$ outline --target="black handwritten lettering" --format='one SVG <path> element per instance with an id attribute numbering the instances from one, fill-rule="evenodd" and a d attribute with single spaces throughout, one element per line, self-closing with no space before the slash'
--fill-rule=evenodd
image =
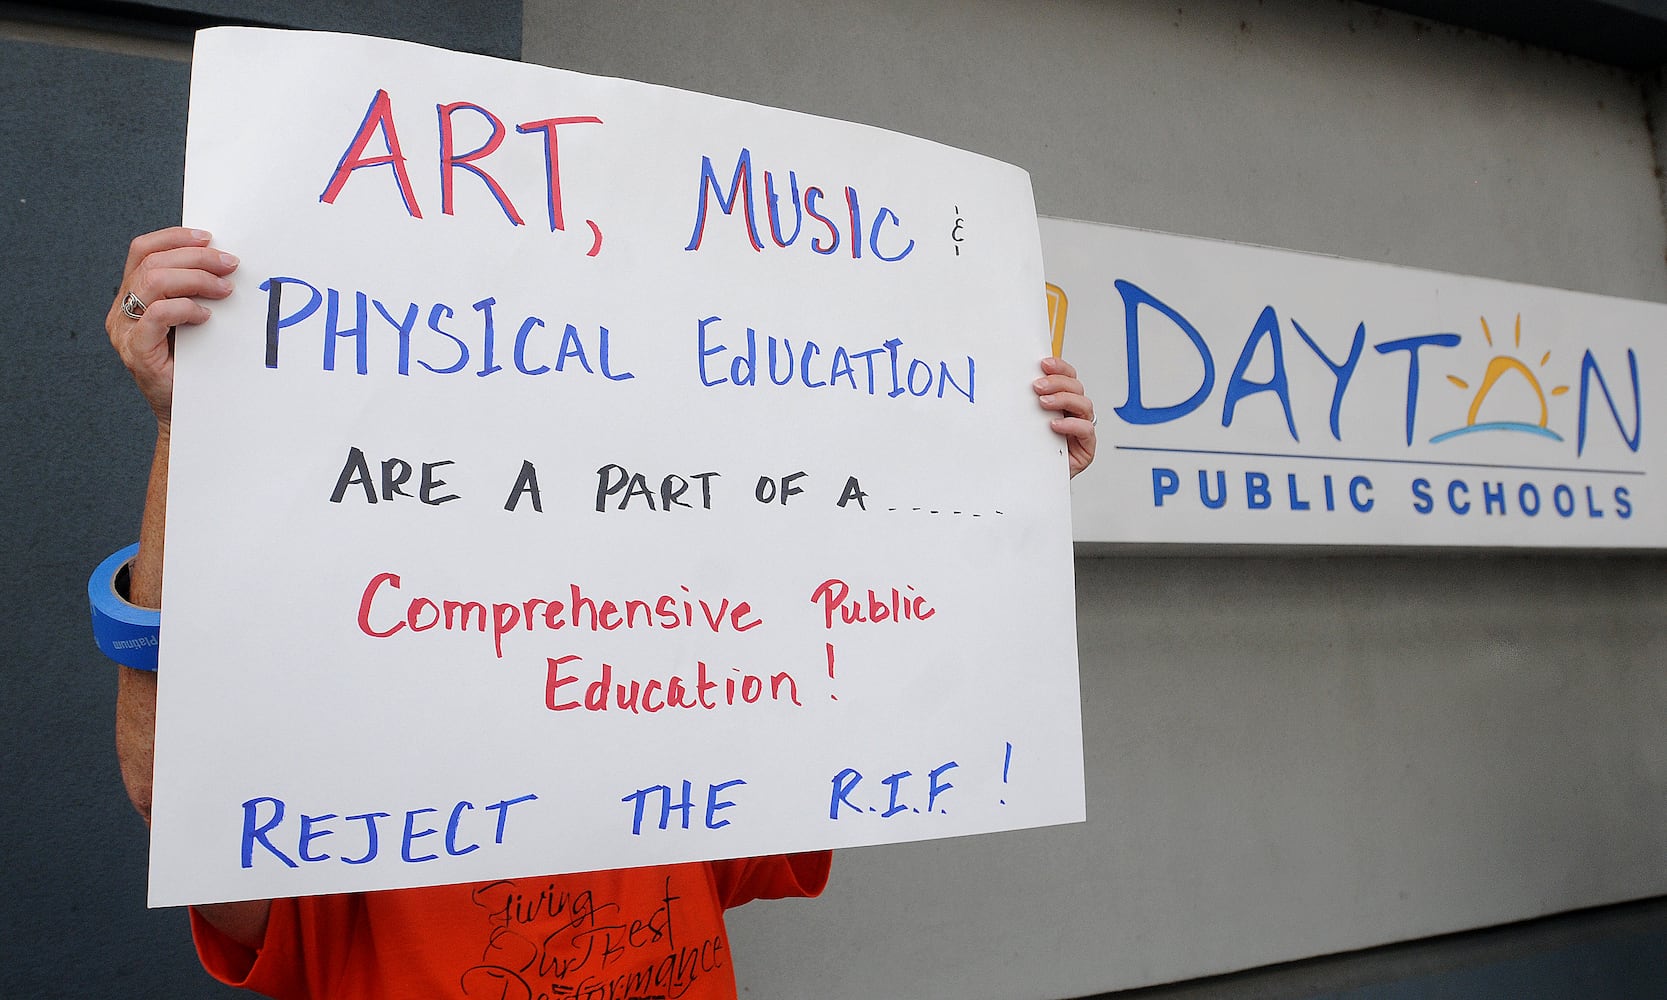
<path id="1" fill-rule="evenodd" d="M 674 889 L 669 874 L 657 904 L 650 912 L 627 913 L 619 903 L 599 899 L 589 890 L 575 892 L 562 889 L 558 881 L 501 880 L 479 886 L 471 899 L 485 915 L 488 931 L 480 962 L 463 971 L 458 981 L 463 995 L 471 1000 L 531 1000 L 537 996 L 578 1000 L 671 1000 L 686 995 L 702 978 L 727 967 L 727 943 L 721 933 L 681 942 L 678 936 L 677 907 L 682 898 Z"/>

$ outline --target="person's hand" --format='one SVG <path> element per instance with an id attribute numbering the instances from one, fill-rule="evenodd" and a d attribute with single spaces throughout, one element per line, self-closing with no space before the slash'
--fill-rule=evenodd
<path id="1" fill-rule="evenodd" d="M 120 286 L 105 320 L 111 342 L 166 432 L 170 424 L 174 377 L 174 327 L 202 323 L 211 315 L 209 309 L 193 299 L 224 299 L 233 289 L 226 277 L 238 267 L 237 257 L 209 247 L 209 232 L 175 226 L 143 235 L 132 240 Z"/>
<path id="2" fill-rule="evenodd" d="M 1041 360 L 1042 376 L 1032 384 L 1043 409 L 1057 413 L 1050 425 L 1055 432 L 1065 438 L 1071 477 L 1075 476 L 1092 464 L 1096 447 L 1095 419 L 1093 402 L 1087 395 L 1074 367 L 1060 358 L 1048 357 Z"/>

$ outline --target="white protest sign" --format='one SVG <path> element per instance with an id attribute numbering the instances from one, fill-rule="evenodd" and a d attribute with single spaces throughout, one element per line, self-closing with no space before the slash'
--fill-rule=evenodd
<path id="1" fill-rule="evenodd" d="M 910 137 L 706 96 L 365 38 L 221 28 L 199 35 L 193 74 L 184 219 L 242 258 L 235 293 L 204 327 L 179 334 L 150 893 L 154 905 L 422 885 L 942 837 L 1081 820 L 1083 796 L 1067 478 L 1062 446 L 1029 389 L 1047 345 L 1040 250 L 1028 179 L 1021 169 Z"/>
<path id="2" fill-rule="evenodd" d="M 1077 541 L 1125 543 L 1536 547 L 1647 549 L 1667 547 L 1667 440 L 1653 422 L 1667 396 L 1667 305 L 1066 220 L 1044 219 L 1041 226 L 1054 319 L 1063 325 L 1063 347 L 1098 393 L 1100 461 L 1076 483 L 1074 511 Z"/>

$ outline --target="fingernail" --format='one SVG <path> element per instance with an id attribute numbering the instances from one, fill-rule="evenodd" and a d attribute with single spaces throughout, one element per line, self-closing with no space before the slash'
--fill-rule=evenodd
<path id="1" fill-rule="evenodd" d="M 211 239 L 211 235 L 209 232 L 202 230 L 195 229 L 191 231 L 192 238 L 202 241 L 207 241 Z"/>
<path id="2" fill-rule="evenodd" d="M 220 259 L 223 265 L 227 267 L 236 267 L 239 263 L 239 258 L 229 253 L 220 253 Z"/>
<path id="3" fill-rule="evenodd" d="M 1042 391 L 1046 387 L 1046 383 L 1045 379 L 1038 379 L 1033 382 L 1033 388 L 1038 391 Z"/>
<path id="4" fill-rule="evenodd" d="M 228 293 L 234 288 L 230 281 L 220 277 L 217 282 L 217 286 L 220 291 Z"/>

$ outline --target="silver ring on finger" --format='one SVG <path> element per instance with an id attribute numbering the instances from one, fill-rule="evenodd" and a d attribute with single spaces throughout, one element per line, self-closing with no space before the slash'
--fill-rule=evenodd
<path id="1" fill-rule="evenodd" d="M 149 307 L 134 292 L 130 291 L 124 295 L 121 306 L 121 312 L 130 319 L 139 320 Z"/>

